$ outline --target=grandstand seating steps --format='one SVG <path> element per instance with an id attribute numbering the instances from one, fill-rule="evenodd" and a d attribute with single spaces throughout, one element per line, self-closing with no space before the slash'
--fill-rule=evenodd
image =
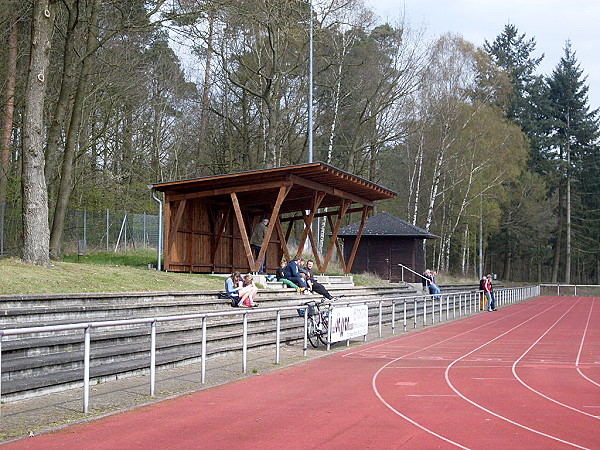
<path id="1" fill-rule="evenodd" d="M 218 291 L 196 292 L 80 294 L 0 296 L 0 329 L 135 318 L 181 315 L 234 309 L 228 306 L 227 300 L 218 299 Z M 2 399 L 9 401 L 82 385 L 83 374 L 83 330 L 72 330 L 43 335 L 4 336 L 2 342 Z M 92 329 L 91 334 L 91 360 L 90 377 L 96 382 L 148 371 L 150 342 L 150 325 L 144 324 Z M 157 367 L 170 367 L 200 360 L 201 319 L 157 323 Z M 242 338 L 241 315 L 207 319 L 207 360 L 217 355 L 240 350 Z M 414 289 L 401 285 L 385 287 L 331 287 L 331 294 L 347 300 L 375 299 L 416 295 Z M 248 348 L 274 345 L 276 330 L 276 316 L 274 311 L 248 315 Z M 298 305 L 319 296 L 297 294 L 290 289 L 262 289 L 257 298 L 261 307 Z M 294 311 L 284 311 L 281 315 L 281 342 L 296 341 L 303 338 L 303 319 Z M 376 323 L 379 309 L 373 306 L 370 310 L 370 323 Z M 391 309 L 388 304 L 383 309 L 383 315 L 389 319 Z"/>

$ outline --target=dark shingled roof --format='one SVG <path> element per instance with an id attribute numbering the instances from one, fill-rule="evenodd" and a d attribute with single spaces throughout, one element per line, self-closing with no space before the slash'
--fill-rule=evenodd
<path id="1" fill-rule="evenodd" d="M 412 237 L 426 239 L 435 239 L 439 237 L 392 215 L 388 213 L 383 212 L 369 218 L 366 222 L 363 232 L 363 236 L 399 236 Z M 360 221 L 340 229 L 338 236 L 357 236 L 360 225 Z"/>

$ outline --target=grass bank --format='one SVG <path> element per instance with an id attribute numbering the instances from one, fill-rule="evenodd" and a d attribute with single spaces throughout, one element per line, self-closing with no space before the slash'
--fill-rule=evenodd
<path id="1" fill-rule="evenodd" d="M 0 294 L 29 294 L 62 293 L 155 291 L 191 291 L 223 288 L 223 278 L 209 275 L 167 272 L 160 272 L 148 269 L 148 264 L 156 264 L 156 253 L 148 250 L 138 250 L 125 253 L 102 252 L 92 253 L 83 256 L 71 255 L 64 256 L 61 261 L 54 262 L 52 267 L 31 266 L 14 259 L 0 260 Z M 353 275 L 355 284 L 365 286 L 382 286 L 390 284 L 370 274 Z"/>

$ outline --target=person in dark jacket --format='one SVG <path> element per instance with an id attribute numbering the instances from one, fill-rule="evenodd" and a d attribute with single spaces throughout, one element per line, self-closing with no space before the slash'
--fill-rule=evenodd
<path id="1" fill-rule="evenodd" d="M 297 256 L 291 260 L 287 265 L 284 270 L 284 274 L 286 279 L 297 285 L 298 287 L 302 288 L 306 288 L 307 284 L 299 271 L 299 263 L 300 257 Z"/>
<path id="2" fill-rule="evenodd" d="M 250 240 L 250 245 L 255 255 L 255 261 L 257 261 L 263 244 L 263 241 L 267 231 L 267 226 L 269 222 L 269 218 L 263 218 L 260 222 L 256 224 L 253 230 Z M 259 269 L 259 273 L 264 274 L 266 269 L 265 266 L 266 258 L 266 254 L 262 261 Z"/>
<path id="3" fill-rule="evenodd" d="M 301 288 L 291 281 L 286 278 L 285 277 L 285 269 L 286 265 L 285 261 L 282 261 L 280 266 L 276 271 L 276 279 L 284 284 L 289 287 L 291 287 L 300 293 L 304 291 L 305 289 L 306 288 Z"/>
<path id="4" fill-rule="evenodd" d="M 305 271 L 307 278 L 306 277 L 308 288 L 313 292 L 323 296 L 329 300 L 333 300 L 333 297 L 322 284 L 318 283 L 315 279 L 312 270 L 314 263 L 312 260 L 307 260 Z"/>

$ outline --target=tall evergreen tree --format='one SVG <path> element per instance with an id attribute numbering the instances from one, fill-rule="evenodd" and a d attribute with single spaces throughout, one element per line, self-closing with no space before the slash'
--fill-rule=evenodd
<path id="1" fill-rule="evenodd" d="M 584 242 L 587 233 L 597 231 L 598 223 L 586 223 L 585 218 L 589 213 L 588 208 L 594 208 L 595 197 L 600 193 L 598 183 L 586 179 L 591 172 L 595 171 L 600 163 L 598 156 L 598 145 L 599 130 L 598 109 L 590 111 L 588 104 L 588 88 L 585 78 L 569 41 L 566 42 L 564 55 L 548 79 L 548 98 L 550 102 L 547 155 L 549 159 L 555 162 L 559 205 L 558 204 L 559 217 L 553 268 L 553 281 L 556 281 L 561 253 L 561 240 L 565 240 L 565 282 L 570 282 L 571 256 L 572 217 L 577 219 L 578 225 L 582 227 L 576 235 L 578 238 L 576 244 L 580 251 L 589 251 Z"/>
<path id="2" fill-rule="evenodd" d="M 500 35 L 491 43 L 486 40 L 484 46 L 484 50 L 491 58 L 495 64 L 505 72 L 511 84 L 511 90 L 504 98 L 496 99 L 508 118 L 520 126 L 529 139 L 530 145 L 530 160 L 529 167 L 535 171 L 543 174 L 548 170 L 545 164 L 545 160 L 540 154 L 547 128 L 546 120 L 547 98 L 546 94 L 547 90 L 543 76 L 536 74 L 537 69 L 544 56 L 534 57 L 536 42 L 534 38 L 527 39 L 525 34 L 519 34 L 517 27 L 511 24 L 507 24 Z"/>

